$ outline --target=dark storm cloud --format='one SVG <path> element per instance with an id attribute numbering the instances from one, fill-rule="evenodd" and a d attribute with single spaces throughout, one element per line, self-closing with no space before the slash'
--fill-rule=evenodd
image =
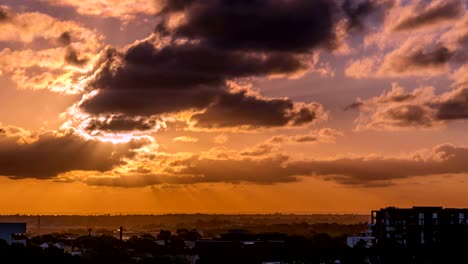
<path id="1" fill-rule="evenodd" d="M 293 76 L 306 72 L 311 66 L 313 62 L 312 56 L 317 48 L 333 49 L 338 47 L 335 34 L 337 24 L 340 19 L 346 18 L 346 14 L 335 1 L 321 0 L 310 1 L 306 0 L 206 0 L 179 0 L 164 2 L 164 6 L 158 16 L 161 20 L 152 36 L 129 47 L 121 52 L 109 49 L 103 57 L 94 78 L 90 85 L 90 89 L 99 89 L 99 93 L 81 103 L 80 107 L 90 114 L 123 114 L 131 116 L 146 116 L 159 115 L 189 110 L 206 110 L 201 114 L 194 115 L 192 119 L 198 126 L 206 128 L 241 126 L 252 127 L 297 126 L 309 123 L 320 118 L 317 105 L 298 104 L 288 99 L 272 99 L 250 96 L 244 92 L 234 92 L 226 85 L 227 81 L 256 77 L 279 76 Z M 372 11 L 371 4 L 350 5 L 347 13 L 356 22 L 362 16 L 368 15 Z M 183 18 L 180 23 L 174 23 L 175 18 L 183 12 Z M 160 44 L 162 36 L 164 44 Z"/>
<path id="2" fill-rule="evenodd" d="M 171 45 L 158 49 L 149 41 L 145 41 L 129 48 L 125 54 L 111 53 L 106 65 L 94 83 L 96 87 L 119 90 L 130 89 L 140 90 L 147 89 L 151 90 L 166 89 L 194 89 L 201 86 L 221 86 L 227 79 L 254 76 L 263 76 L 273 74 L 292 74 L 309 66 L 297 56 L 283 53 L 263 54 L 247 53 L 236 51 L 223 51 L 212 48 L 201 43 L 197 44 L 191 44 Z M 109 68 L 116 59 L 123 60 L 122 64 L 115 70 Z"/>
<path id="3" fill-rule="evenodd" d="M 75 170 L 94 171 L 108 171 L 119 165 L 124 164 L 124 158 L 132 158 L 135 154 L 135 150 L 141 147 L 148 142 L 143 140 L 139 141 L 132 141 L 126 144 L 118 144 L 106 143 L 93 140 L 86 140 L 74 134 L 70 133 L 59 136 L 51 132 L 46 133 L 39 135 L 31 143 L 27 140 L 22 140 L 21 136 L 17 134 L 9 135 L 10 129 L 6 129 L 6 135 L 0 135 L 0 175 L 4 176 L 8 176 L 14 179 L 27 178 L 48 179 L 63 173 Z"/>
<path id="4" fill-rule="evenodd" d="M 203 113 L 194 115 L 191 119 L 196 122 L 198 127 L 213 128 L 217 128 L 243 126 L 249 126 L 250 128 L 284 126 L 289 125 L 294 126 L 298 126 L 309 123 L 322 116 L 323 112 L 320 105 L 316 104 L 300 106 L 294 104 L 294 102 L 288 99 L 266 99 L 255 96 L 249 95 L 244 91 L 235 93 L 223 94 L 217 98 L 216 102 L 212 105 Z"/>
<path id="5" fill-rule="evenodd" d="M 267 55 L 232 51 L 223 51 L 214 49 L 201 44 L 187 44 L 168 46 L 157 50 L 152 43 L 146 41 L 129 48 L 125 54 L 109 51 L 108 57 L 92 86 L 101 88 L 97 95 L 82 103 L 81 107 L 88 112 L 94 114 L 109 113 L 122 113 L 130 115 L 153 115 L 176 112 L 191 109 L 202 109 L 212 105 L 206 113 L 193 118 L 204 126 L 218 126 L 218 123 L 208 124 L 207 119 L 216 120 L 212 109 L 223 110 L 233 121 L 225 120 L 225 126 L 243 125 L 265 126 L 286 125 L 289 120 L 293 120 L 294 125 L 311 122 L 316 118 L 316 113 L 305 107 L 296 111 L 294 103 L 287 99 L 268 100 L 257 97 L 247 96 L 244 92 L 230 93 L 225 84 L 227 80 L 237 78 L 253 76 L 261 76 L 281 74 L 292 74 L 307 68 L 307 64 L 296 55 L 277 53 Z M 232 115 L 236 113 L 243 114 L 240 118 Z M 243 106 L 231 105 L 236 102 L 240 102 Z M 122 61 L 117 64 L 117 70 L 115 61 Z M 242 106 L 248 107 L 241 110 Z M 258 121 L 258 124 L 251 123 Z"/>
<path id="6" fill-rule="evenodd" d="M 173 12 L 182 11 L 185 15 L 185 22 L 171 31 L 166 24 L 160 25 L 156 30 L 170 32 L 176 36 L 202 40 L 215 47 L 234 50 L 300 52 L 306 52 L 319 45 L 326 45 L 334 41 L 334 27 L 337 20 L 338 10 L 335 1 L 323 0 L 238 0 L 234 1 L 226 0 L 193 0 L 189 1 L 168 1 L 163 13 L 170 16 Z"/>
<path id="7" fill-rule="evenodd" d="M 395 28 L 395 30 L 408 30 L 418 28 L 425 26 L 434 24 L 445 21 L 455 20 L 463 15 L 464 11 L 464 2 L 459 0 L 449 0 L 445 1 L 440 1 L 440 3 L 432 7 L 430 7 L 420 12 L 417 12 L 412 16 L 407 17 L 400 22 Z"/>
<path id="8" fill-rule="evenodd" d="M 225 80 L 232 78 L 267 75 L 269 74 L 292 73 L 306 68 L 306 64 L 293 56 L 278 54 L 264 56 L 257 54 L 247 54 L 239 52 L 224 52 L 209 48 L 201 44 L 189 44 L 169 46 L 157 50 L 152 43 L 144 42 L 132 47 L 124 54 L 112 53 L 96 79 L 93 86 L 101 88 L 100 93 L 89 101 L 85 101 L 81 106 L 90 113 L 125 113 L 133 115 L 150 115 L 168 113 L 191 109 L 201 109 L 208 106 L 218 95 L 226 93 Z M 113 69 L 114 60 L 124 60 L 117 69 Z"/>
<path id="9" fill-rule="evenodd" d="M 91 185 L 99 185 L 125 187 L 140 187 L 167 183 L 172 184 L 218 183 L 241 183 L 270 184 L 301 181 L 301 177 L 316 177 L 337 182 L 344 185 L 371 187 L 383 187 L 393 184 L 394 180 L 425 176 L 452 174 L 468 174 L 468 164 L 466 160 L 468 156 L 468 148 L 455 146 L 446 144 L 438 146 L 422 154 L 413 154 L 406 158 L 369 156 L 323 160 L 295 160 L 286 155 L 265 156 L 261 153 L 249 153 L 243 156 L 255 156 L 256 158 L 246 157 L 239 159 L 202 158 L 196 156 L 175 161 L 165 164 L 170 167 L 165 172 L 157 174 L 151 173 L 124 175 L 114 178 L 91 177 L 85 182 Z M 173 166 L 182 167 L 174 173 Z M 265 154 L 269 153 L 271 149 L 266 149 Z"/>

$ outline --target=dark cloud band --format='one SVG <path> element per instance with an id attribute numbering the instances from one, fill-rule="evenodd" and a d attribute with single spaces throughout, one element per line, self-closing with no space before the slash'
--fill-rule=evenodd
<path id="1" fill-rule="evenodd" d="M 305 72 L 311 67 L 313 60 L 312 56 L 319 48 L 332 49 L 337 47 L 336 32 L 337 23 L 342 19 L 347 18 L 357 23 L 360 17 L 368 15 L 375 8 L 370 2 L 357 5 L 349 5 L 345 13 L 335 1 L 315 0 L 246 1 L 210 0 L 179 0 L 175 1 L 163 1 L 163 7 L 158 15 L 161 20 L 152 36 L 129 47 L 121 52 L 110 49 L 102 58 L 89 89 L 99 89 L 99 93 L 82 102 L 80 106 L 83 110 L 94 115 L 107 114 L 121 114 L 131 116 L 145 116 L 162 115 L 194 110 L 203 112 L 193 116 L 191 120 L 199 127 L 208 128 L 297 126 L 311 123 L 323 117 L 323 112 L 319 104 L 299 104 L 287 99 L 271 99 L 250 95 L 246 92 L 233 91 L 227 86 L 227 82 L 241 79 L 274 76 L 294 76 Z"/>
<path id="2" fill-rule="evenodd" d="M 76 170 L 85 171 L 98 171 L 102 172 L 111 170 L 116 166 L 125 164 L 124 158 L 131 158 L 135 156 L 135 150 L 150 142 L 143 140 L 134 140 L 125 144 L 115 144 L 102 142 L 95 140 L 86 140 L 76 134 L 70 133 L 59 135 L 53 132 L 48 132 L 43 134 L 37 135 L 37 138 L 25 138 L 20 134 L 16 134 L 10 135 L 10 132 L 19 131 L 18 129 L 12 128 L 6 128 L 4 133 L 0 134 L 0 175 L 9 177 L 15 179 L 26 178 L 47 179 L 56 177 L 60 174 Z"/>

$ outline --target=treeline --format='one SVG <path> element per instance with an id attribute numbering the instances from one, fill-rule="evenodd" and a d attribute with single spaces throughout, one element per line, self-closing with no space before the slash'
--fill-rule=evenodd
<path id="1" fill-rule="evenodd" d="M 237 235 L 237 242 L 235 236 L 231 242 L 212 240 L 207 247 L 187 247 L 187 241 L 194 242 L 202 237 L 194 230 L 181 229 L 174 233 L 167 231 L 162 231 L 156 236 L 144 235 L 123 241 L 111 236 L 83 236 L 70 240 L 66 234 L 52 234 L 34 237 L 27 241 L 26 246 L 17 244 L 9 245 L 4 242 L 0 242 L 0 259 L 8 263 L 93 263 L 137 264 L 141 263 L 178 264 L 228 264 L 232 263 L 255 264 L 260 264 L 267 261 L 281 261 L 285 263 L 333 263 L 338 259 L 349 258 L 352 250 L 346 246 L 344 238 L 332 237 L 326 234 L 315 234 L 310 237 L 292 236 L 281 234 L 258 234 L 257 239 L 268 239 L 263 241 L 258 240 L 258 245 L 245 245 L 242 241 L 242 234 Z M 280 247 L 276 246 L 272 247 L 268 244 L 270 239 L 283 239 Z M 69 250 L 82 253 L 73 257 L 60 245 L 70 246 Z M 250 239 L 254 236 L 246 234 Z M 341 262 L 345 263 L 356 263 L 354 262 Z M 45 243 L 49 246 L 44 248 Z"/>
<path id="2" fill-rule="evenodd" d="M 71 240 L 66 234 L 52 234 L 34 237 L 28 240 L 26 245 L 17 244 L 9 245 L 0 239 L 0 263 L 60 263 L 83 264 L 105 263 L 122 264 L 238 264 L 260 264 L 264 262 L 279 262 L 285 264 L 383 264 L 425 264 L 466 263 L 466 250 L 468 243 L 466 238 L 457 239 L 443 246 L 424 248 L 410 248 L 391 242 L 366 248 L 363 243 L 351 248 L 346 245 L 344 237 L 333 237 L 324 233 L 312 235 L 308 237 L 273 233 L 261 234 L 250 234 L 234 233 L 226 234 L 220 237 L 231 240 L 202 240 L 202 244 L 194 247 L 187 246 L 187 242 L 194 242 L 202 237 L 194 230 L 181 229 L 174 233 L 167 231 L 162 231 L 156 236 L 146 235 L 136 236 L 124 241 L 111 236 L 82 236 Z M 65 251 L 68 250 L 82 254 L 73 256 Z M 254 240 L 258 243 L 245 243 L 245 238 Z M 59 246 L 66 245 L 72 248 L 64 249 Z"/>
<path id="3" fill-rule="evenodd" d="M 322 233 L 326 233 L 334 237 L 345 236 L 357 234 L 367 229 L 367 223 L 348 224 L 326 223 L 321 223 L 311 224 L 304 222 L 299 223 L 290 223 L 274 224 L 262 223 L 247 225 L 238 225 L 220 224 L 200 225 L 196 226 L 196 229 L 203 230 L 204 234 L 209 237 L 219 234 L 228 232 L 233 229 L 240 229 L 245 232 L 256 233 L 283 233 L 291 235 L 295 235 L 309 237 L 315 234 Z"/>
<path id="4" fill-rule="evenodd" d="M 215 227 L 227 229 L 245 226 L 276 225 L 280 225 L 294 223 L 299 223 L 316 224 L 320 223 L 355 224 L 369 221 L 369 216 L 365 215 L 335 215 L 329 214 L 307 215 L 283 214 L 250 215 L 208 214 L 168 214 L 166 215 L 105 215 L 87 216 L 71 215 L 67 216 L 61 215 L 54 216 L 50 215 L 46 215 L 40 216 L 40 224 L 42 232 L 62 232 L 71 231 L 75 232 L 84 231 L 86 232 L 87 228 L 114 230 L 120 226 L 123 226 L 129 230 L 136 231 L 159 231 L 160 229 L 171 230 L 175 230 L 186 227 L 191 227 L 206 230 Z M 28 232 L 32 234 L 37 234 L 38 228 L 38 216 L 30 215 L 12 215 L 10 216 L 0 216 L 0 222 L 25 222 L 28 226 Z"/>

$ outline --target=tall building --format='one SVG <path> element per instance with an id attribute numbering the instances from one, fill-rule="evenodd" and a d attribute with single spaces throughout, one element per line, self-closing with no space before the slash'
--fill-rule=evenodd
<path id="1" fill-rule="evenodd" d="M 26 242 L 26 223 L 0 223 L 0 239 L 1 239 L 5 240 L 8 244 L 17 243 L 25 244 Z"/>
<path id="2" fill-rule="evenodd" d="M 464 239 L 468 233 L 468 209 L 461 209 L 437 207 L 423 207 L 403 208 L 389 207 L 375 211 L 372 211 L 371 215 L 372 233 L 376 243 L 382 243 L 395 242 L 409 247 L 428 246 L 435 246 L 450 243 L 458 239 Z"/>

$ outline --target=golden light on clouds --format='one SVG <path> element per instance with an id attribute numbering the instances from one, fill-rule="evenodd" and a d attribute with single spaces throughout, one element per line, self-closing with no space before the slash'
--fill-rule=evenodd
<path id="1" fill-rule="evenodd" d="M 335 0 L 255 1 L 250 4 L 235 5 L 226 0 L 201 1 L 103 0 L 96 1 L 42 0 L 34 4 L 6 1 L 0 8 L 0 180 L 5 190 L 0 197 L 8 205 L 0 209 L 0 213 L 81 213 L 258 212 L 364 212 L 381 206 L 439 203 L 448 206 L 465 206 L 463 191 L 468 186 L 464 178 L 468 174 L 466 136 L 468 113 L 467 69 L 468 17 L 466 3 L 460 0 L 440 1 L 347 1 L 339 5 Z M 427 190 L 436 186 L 439 191 L 428 196 Z M 10 196 L 21 197 L 7 203 Z"/>

